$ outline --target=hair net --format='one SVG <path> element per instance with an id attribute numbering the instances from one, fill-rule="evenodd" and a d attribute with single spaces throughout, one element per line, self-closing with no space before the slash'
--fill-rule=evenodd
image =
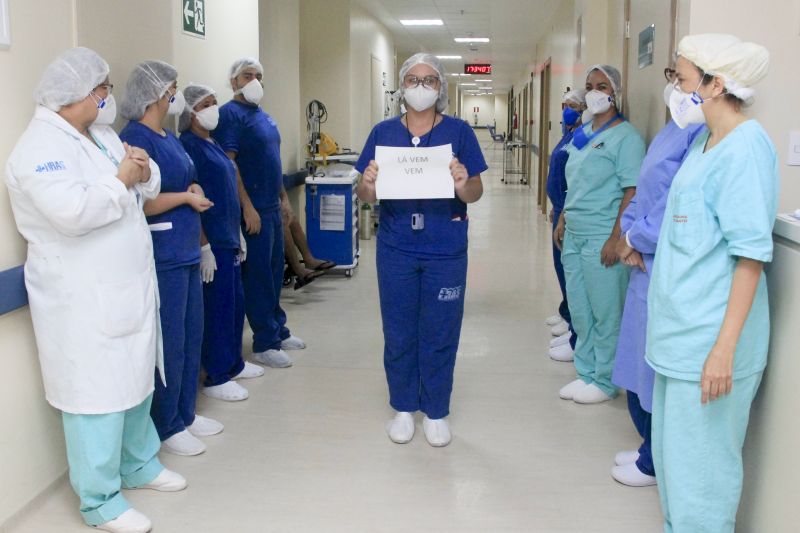
<path id="1" fill-rule="evenodd" d="M 586 89 L 575 89 L 569 91 L 565 93 L 562 99 L 562 103 L 567 103 L 572 102 L 581 105 L 585 105 L 585 101 Z"/>
<path id="2" fill-rule="evenodd" d="M 722 34 L 699 34 L 684 37 L 680 42 L 678 48 L 678 55 L 685 58 L 693 63 L 707 74 L 722 77 L 725 83 L 725 87 L 728 92 L 745 101 L 752 99 L 756 91 L 750 87 L 765 77 L 769 63 L 769 52 L 762 46 L 754 43 L 744 42 L 732 35 Z"/>
<path id="3" fill-rule="evenodd" d="M 192 82 L 183 89 L 183 93 L 185 98 L 186 104 L 183 111 L 179 117 L 178 130 L 182 132 L 190 128 L 194 107 L 209 95 L 215 95 L 216 91 L 209 86 L 198 84 Z"/>
<path id="4" fill-rule="evenodd" d="M 248 68 L 255 68 L 259 74 L 263 74 L 263 68 L 258 59 L 251 57 L 244 57 L 235 61 L 230 68 L 229 79 L 233 79 L 242 73 L 242 71 Z"/>
<path id="5" fill-rule="evenodd" d="M 616 98 L 618 102 L 622 95 L 621 74 L 615 67 L 609 65 L 597 64 L 587 69 L 586 74 L 587 78 L 593 71 L 597 70 L 603 73 L 609 80 L 611 84 L 615 98 Z"/>
<path id="6" fill-rule="evenodd" d="M 34 99 L 37 103 L 57 112 L 64 106 L 80 101 L 87 97 L 91 91 L 106 79 L 110 71 L 109 66 L 97 53 L 90 49 L 83 47 L 78 47 L 67 50 L 55 59 L 45 70 L 34 92 Z"/>
<path id="7" fill-rule="evenodd" d="M 445 70 L 440 60 L 431 54 L 425 53 L 417 53 L 406 60 L 403 64 L 399 72 L 400 97 L 402 97 L 405 89 L 403 79 L 410 69 L 419 64 L 425 64 L 436 70 L 440 80 L 440 86 L 439 93 L 436 104 L 436 110 L 441 113 L 447 109 L 449 101 L 448 92 L 448 84 Z"/>
<path id="8" fill-rule="evenodd" d="M 132 72 L 127 82 L 124 98 L 120 107 L 120 115 L 129 120 L 138 120 L 142 118 L 147 107 L 161 98 L 172 83 L 177 80 L 177 70 L 172 66 L 162 61 L 154 60 L 146 60 L 136 66 Z"/>

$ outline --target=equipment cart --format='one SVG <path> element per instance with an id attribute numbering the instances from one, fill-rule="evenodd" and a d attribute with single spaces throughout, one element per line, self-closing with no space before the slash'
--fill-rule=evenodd
<path id="1" fill-rule="evenodd" d="M 355 189 L 358 174 L 351 171 L 346 177 L 311 176 L 306 178 L 306 232 L 309 245 L 314 255 L 337 263 L 335 270 L 343 271 L 347 277 L 352 276 L 353 270 L 358 265 L 359 249 L 358 226 L 358 214 L 359 204 Z"/>

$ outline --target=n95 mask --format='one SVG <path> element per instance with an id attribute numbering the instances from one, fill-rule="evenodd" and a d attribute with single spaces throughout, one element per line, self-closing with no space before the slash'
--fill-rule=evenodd
<path id="1" fill-rule="evenodd" d="M 418 112 L 421 112 L 433 106 L 436 102 L 439 94 L 438 90 L 426 88 L 421 84 L 415 87 L 404 90 L 403 97 L 406 103 Z"/>
<path id="2" fill-rule="evenodd" d="M 185 107 L 185 100 L 184 96 L 182 92 L 178 90 L 169 100 L 169 106 L 167 114 L 172 115 L 176 115 L 182 113 Z"/>
<path id="3" fill-rule="evenodd" d="M 253 79 L 236 92 L 242 94 L 246 101 L 254 105 L 258 105 L 262 99 L 264 94 L 264 89 L 259 80 Z"/>
<path id="4" fill-rule="evenodd" d="M 192 111 L 201 127 L 202 127 L 208 131 L 212 131 L 217 127 L 219 120 L 219 109 L 218 105 L 213 105 L 198 112 Z"/>
<path id="5" fill-rule="evenodd" d="M 93 124 L 96 125 L 112 125 L 116 118 L 116 103 L 113 94 L 111 94 L 104 100 L 106 104 L 98 109 L 98 114 Z"/>
<path id="6" fill-rule="evenodd" d="M 585 98 L 588 110 L 594 115 L 598 115 L 607 111 L 611 108 L 612 100 L 612 96 L 597 90 L 592 90 L 586 94 Z"/>

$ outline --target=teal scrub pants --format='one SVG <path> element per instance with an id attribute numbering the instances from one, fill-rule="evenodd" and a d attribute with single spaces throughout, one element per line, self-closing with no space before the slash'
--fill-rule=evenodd
<path id="1" fill-rule="evenodd" d="M 762 378 L 761 372 L 748 377 L 734 380 L 732 392 L 726 396 L 702 405 L 700 382 L 675 379 L 657 373 L 654 389 L 652 425 L 652 449 L 666 533 L 733 533 L 743 482 L 742 449 L 748 424 L 750 408 Z"/>
<path id="2" fill-rule="evenodd" d="M 150 415 L 152 393 L 144 402 L 126 411 L 95 415 L 81 415 L 62 412 L 71 485 L 80 499 L 80 511 L 86 523 L 92 527 L 115 519 L 131 507 L 120 492 L 121 487 L 133 488 L 149 483 L 159 475 L 164 468 L 157 457 L 161 442 Z"/>
<path id="3" fill-rule="evenodd" d="M 611 380 L 629 275 L 629 268 L 621 263 L 606 268 L 600 261 L 600 252 L 607 239 L 606 237 L 579 237 L 566 230 L 563 243 L 561 259 L 566 279 L 567 296 L 572 323 L 577 339 L 574 355 L 574 362 L 578 377 L 588 384 L 593 383 L 609 396 L 616 397 L 617 391 Z"/>

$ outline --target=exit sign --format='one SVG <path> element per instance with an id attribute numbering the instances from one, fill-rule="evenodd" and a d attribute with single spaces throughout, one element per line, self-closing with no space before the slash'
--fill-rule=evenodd
<path id="1" fill-rule="evenodd" d="M 183 0 L 182 12 L 181 16 L 183 24 L 182 25 L 184 32 L 197 37 L 205 38 L 205 27 L 206 23 L 205 16 L 205 0 Z"/>
<path id="2" fill-rule="evenodd" d="M 474 74 L 487 75 L 492 74 L 492 64 L 465 64 L 464 71 L 465 74 Z"/>

